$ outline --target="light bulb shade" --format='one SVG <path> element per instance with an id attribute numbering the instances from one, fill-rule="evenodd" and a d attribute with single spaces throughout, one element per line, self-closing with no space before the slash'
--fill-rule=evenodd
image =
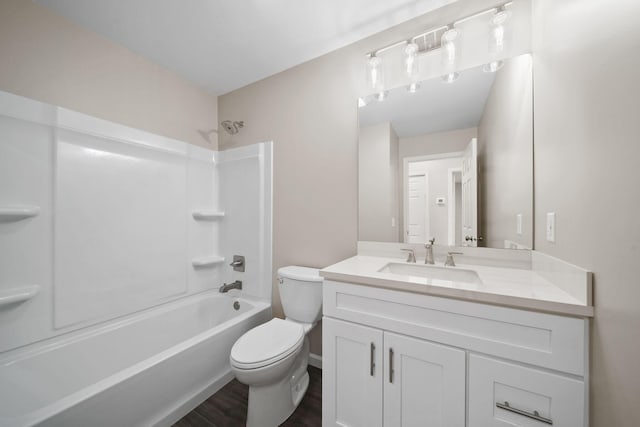
<path id="1" fill-rule="evenodd" d="M 407 43 L 405 47 L 404 52 L 403 71 L 409 79 L 413 81 L 417 77 L 419 69 L 418 68 L 418 63 L 417 54 L 419 50 L 419 46 L 414 42 L 412 41 Z"/>
<path id="2" fill-rule="evenodd" d="M 442 60 L 445 71 L 449 74 L 455 71 L 458 59 L 460 47 L 460 43 L 459 30 L 452 28 L 443 33 L 441 38 Z"/>
<path id="3" fill-rule="evenodd" d="M 495 25 L 491 27 L 489 38 L 489 54 L 495 57 L 502 55 L 505 49 L 505 27 L 502 25 Z"/>
<path id="4" fill-rule="evenodd" d="M 489 73 L 493 73 L 498 71 L 504 65 L 504 61 L 502 60 L 495 60 L 497 61 L 492 61 L 484 65 L 483 66 L 483 71 Z"/>
<path id="5" fill-rule="evenodd" d="M 503 25 L 509 18 L 511 14 L 509 11 L 503 9 L 501 10 L 497 10 L 496 12 L 491 19 L 491 21 L 492 25 Z"/>
<path id="6" fill-rule="evenodd" d="M 506 48 L 506 34 L 507 34 L 505 26 L 511 13 L 502 9 L 498 9 L 494 15 L 492 16 L 488 41 L 488 51 L 490 58 L 490 63 L 488 65 L 493 62 L 497 62 L 504 57 Z"/>
<path id="7" fill-rule="evenodd" d="M 446 83 L 452 83 L 458 79 L 459 75 L 459 73 L 455 72 L 451 72 L 447 74 L 443 76 L 442 75 L 442 80 Z"/>
<path id="8" fill-rule="evenodd" d="M 372 54 L 367 60 L 367 83 L 368 89 L 375 91 L 379 91 L 383 90 L 384 86 L 383 64 L 382 59 Z"/>

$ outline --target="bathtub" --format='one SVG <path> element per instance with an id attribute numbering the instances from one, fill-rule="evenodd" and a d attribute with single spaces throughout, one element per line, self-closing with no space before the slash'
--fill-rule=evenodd
<path id="1" fill-rule="evenodd" d="M 0 357 L 0 426 L 128 427 L 139 426 L 169 426 L 232 379 L 229 362 L 230 350 L 236 339 L 249 329 L 271 318 L 270 305 L 265 302 L 209 291 L 141 312 L 108 324 L 61 336 Z M 239 303 L 239 309 L 234 309 L 234 301 Z"/>

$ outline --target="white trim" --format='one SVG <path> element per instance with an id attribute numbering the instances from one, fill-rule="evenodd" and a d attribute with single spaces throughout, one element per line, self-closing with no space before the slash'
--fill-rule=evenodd
<path id="1" fill-rule="evenodd" d="M 312 353 L 310 353 L 309 356 L 308 363 L 309 365 L 319 369 L 322 369 L 322 356 Z"/>
<path id="2" fill-rule="evenodd" d="M 455 190 L 455 173 L 459 172 L 459 173 L 463 172 L 461 168 L 448 168 L 448 196 L 449 200 L 448 207 L 448 240 L 447 244 L 450 246 L 455 246 L 455 215 L 456 211 Z"/>
<path id="3" fill-rule="evenodd" d="M 420 162 L 424 161 L 437 160 L 451 158 L 461 157 L 464 155 L 464 151 L 454 151 L 456 152 L 437 153 L 439 154 L 422 155 L 418 156 L 404 157 L 403 160 L 407 162 Z"/>

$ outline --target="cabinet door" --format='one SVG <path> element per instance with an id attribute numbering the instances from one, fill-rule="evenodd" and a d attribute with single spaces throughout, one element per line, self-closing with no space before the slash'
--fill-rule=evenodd
<path id="1" fill-rule="evenodd" d="M 493 359 L 488 357 L 472 354 L 469 359 L 469 427 L 498 427 L 502 426 L 541 427 L 551 425 L 561 427 L 581 427 L 585 425 L 585 385 L 583 381 L 557 374 Z"/>
<path id="2" fill-rule="evenodd" d="M 348 427 L 382 427 L 382 396 L 383 378 L 382 341 L 383 333 L 379 330 L 324 317 L 323 322 L 323 382 L 322 411 L 323 427 L 335 426 Z"/>
<path id="3" fill-rule="evenodd" d="M 400 335 L 384 332 L 385 377 L 384 382 L 384 426 L 389 427 L 437 427 L 441 426 L 454 427 L 465 427 L 465 383 L 466 369 L 465 360 L 466 356 L 464 351 Z"/>

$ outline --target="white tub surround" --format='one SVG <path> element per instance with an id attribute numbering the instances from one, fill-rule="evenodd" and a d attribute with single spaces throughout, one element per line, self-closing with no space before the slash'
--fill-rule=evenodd
<path id="1" fill-rule="evenodd" d="M 272 146 L 269 142 L 218 152 L 0 91 L 0 426 L 27 426 L 39 423 L 49 426 L 133 426 L 170 425 L 231 379 L 229 356 L 232 344 L 247 330 L 271 318 L 271 250 Z M 242 280 L 244 289 L 220 296 L 218 287 L 236 280 Z M 235 254 L 245 256 L 246 271 L 234 272 L 228 264 Z M 233 310 L 233 297 L 241 297 L 239 311 Z"/>
<path id="2" fill-rule="evenodd" d="M 482 426 L 547 425 L 588 427 L 589 317 L 594 316 L 591 301 L 591 273 L 548 256 L 522 251 L 501 251 L 465 250 L 465 255 L 457 258 L 455 267 L 443 267 L 442 248 L 436 252 L 436 265 L 424 265 L 424 255 L 417 251 L 418 263 L 407 263 L 398 250 L 411 245 L 379 244 L 376 257 L 375 244 L 367 243 L 366 255 L 361 254 L 321 270 L 324 279 L 323 318 L 323 427 L 346 425 L 376 427 L 386 425 Z"/>

